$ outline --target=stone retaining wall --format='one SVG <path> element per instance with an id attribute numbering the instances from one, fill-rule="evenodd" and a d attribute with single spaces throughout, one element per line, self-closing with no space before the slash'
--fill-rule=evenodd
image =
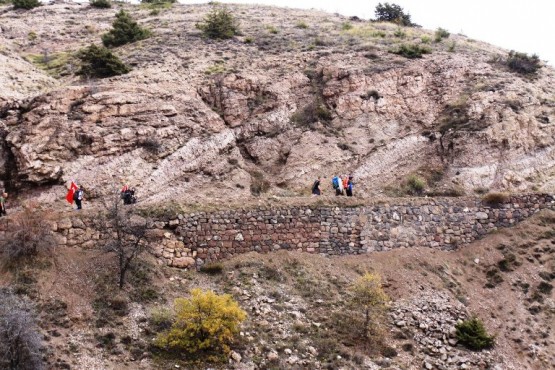
<path id="1" fill-rule="evenodd" d="M 283 249 L 330 255 L 360 254 L 397 248 L 418 246 L 442 249 L 454 249 L 469 243 L 498 228 L 511 226 L 545 208 L 555 209 L 555 202 L 553 196 L 542 194 L 512 196 L 509 201 L 496 207 L 484 205 L 479 199 L 456 198 L 407 200 L 395 199 L 396 204 L 389 203 L 351 207 L 311 206 L 284 208 L 263 208 L 181 214 L 172 219 L 156 220 L 151 231 L 156 237 L 154 252 L 161 262 L 168 265 L 182 268 L 197 266 L 251 251 L 266 252 Z M 94 247 L 105 235 L 94 227 L 94 220 L 85 217 L 59 220 L 54 228 L 59 236 L 60 244 L 90 248 Z"/>

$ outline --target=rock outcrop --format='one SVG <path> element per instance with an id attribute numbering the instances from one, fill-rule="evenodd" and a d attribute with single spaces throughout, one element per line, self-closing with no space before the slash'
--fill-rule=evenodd
<path id="1" fill-rule="evenodd" d="M 134 69 L 128 75 L 97 81 L 81 80 L 69 73 L 55 79 L 22 58 L 47 49 L 54 53 L 71 53 L 97 38 L 110 25 L 112 11 L 93 10 L 78 4 L 53 4 L 22 14 L 3 11 L 0 40 L 10 46 L 0 52 L 0 79 L 5 87 L 0 94 L 0 165 L 8 169 L 2 179 L 11 189 L 46 184 L 41 197 L 58 198 L 64 184 L 73 179 L 85 185 L 91 195 L 107 194 L 124 181 L 138 188 L 142 201 L 196 197 L 243 197 L 269 189 L 270 193 L 289 196 L 303 194 L 318 174 L 327 179 L 337 173 L 352 173 L 357 181 L 356 192 L 362 195 L 375 195 L 399 187 L 411 173 L 428 179 L 428 187 L 436 193 L 465 192 L 488 189 L 553 191 L 555 184 L 550 175 L 555 164 L 554 141 L 555 102 L 554 71 L 545 65 L 535 78 L 519 76 L 491 58 L 502 56 L 504 52 L 461 36 L 451 36 L 457 44 L 455 52 L 448 52 L 444 44 L 433 45 L 433 53 L 415 61 L 391 54 L 370 32 L 375 29 L 384 32 L 391 45 L 420 41 L 426 30 L 411 30 L 410 40 L 396 38 L 390 25 L 355 23 L 355 32 L 341 30 L 342 17 L 315 12 L 302 13 L 311 25 L 309 31 L 296 28 L 290 11 L 272 8 L 233 6 L 232 10 L 240 17 L 244 35 L 255 38 L 254 44 L 236 40 L 217 42 L 203 40 L 193 26 L 209 8 L 205 6 L 174 6 L 173 10 L 154 17 L 135 7 L 128 7 L 134 16 L 153 29 L 154 37 L 116 50 Z M 280 37 L 269 34 L 259 23 L 281 22 Z M 66 30 L 52 43 L 54 31 Z M 61 20 L 69 15 L 71 20 L 65 29 Z M 21 24 L 26 22 L 34 24 L 34 30 Z M 19 50 L 12 47 L 17 41 L 23 46 Z M 88 32 L 75 28 L 82 23 Z M 43 16 L 41 24 L 32 21 Z M 29 32 L 36 34 L 30 42 Z"/>

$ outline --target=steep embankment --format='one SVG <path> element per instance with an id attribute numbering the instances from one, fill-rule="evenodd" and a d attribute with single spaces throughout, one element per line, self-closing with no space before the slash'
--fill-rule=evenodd
<path id="1" fill-rule="evenodd" d="M 61 246 L 52 257 L 43 257 L 17 273 L 0 275 L 0 286 L 11 285 L 18 294 L 30 297 L 38 307 L 40 328 L 45 335 L 46 357 L 52 369 L 143 369 L 194 368 L 175 359 L 151 352 L 150 344 L 167 319 L 167 311 L 176 297 L 186 296 L 190 289 L 199 287 L 232 294 L 248 313 L 240 338 L 232 347 L 236 354 L 224 368 L 245 369 L 289 368 L 326 369 L 332 368 L 357 369 L 420 369 L 427 364 L 434 369 L 463 369 L 544 370 L 555 361 L 553 281 L 555 270 L 553 227 L 555 223 L 555 212 L 545 210 L 511 229 L 506 229 L 456 251 L 449 252 L 423 248 L 400 249 L 364 255 L 329 258 L 311 254 L 280 251 L 267 254 L 248 253 L 223 262 L 223 272 L 212 275 L 170 268 L 148 258 L 128 274 L 128 283 L 122 292 L 117 289 L 114 258 L 100 250 Z M 353 341 L 352 319 L 362 314 L 348 306 L 351 284 L 368 270 L 383 275 L 385 290 L 392 300 L 381 343 L 374 337 L 366 348 L 362 341 Z M 456 321 L 473 315 L 480 316 L 489 332 L 496 335 L 496 347 L 480 352 L 470 352 L 456 342 L 452 332 Z"/>
<path id="2" fill-rule="evenodd" d="M 26 12 L 12 11 L 5 7 L 0 14 L 2 49 L 1 78 L 16 81 L 0 92 L 0 124 L 2 128 L 2 180 L 12 189 L 43 184 L 40 200 L 52 202 L 63 194 L 63 184 L 73 178 L 85 185 L 91 198 L 116 188 L 123 180 L 139 188 L 143 201 L 188 197 L 192 194 L 201 198 L 244 198 L 260 190 L 289 197 L 305 193 L 317 174 L 327 178 L 336 173 L 354 173 L 358 194 L 376 194 L 397 189 L 410 174 L 419 173 L 436 193 L 457 193 L 496 189 L 553 191 L 555 87 L 553 69 L 544 66 L 535 78 L 524 77 L 508 70 L 499 60 L 506 52 L 457 34 L 436 44 L 430 31 L 355 20 L 313 11 L 298 11 L 269 7 L 230 6 L 241 23 L 243 36 L 219 43 L 201 38 L 195 25 L 210 8 L 206 6 L 175 6 L 158 14 L 137 6 L 124 6 L 140 23 L 153 29 L 153 38 L 114 49 L 134 69 L 129 75 L 101 80 L 82 80 L 73 75 L 77 67 L 71 53 L 94 41 L 109 28 L 116 10 L 97 10 L 82 4 L 51 4 Z M 404 44 L 422 43 L 433 51 L 421 59 L 407 59 L 389 52 Z"/>

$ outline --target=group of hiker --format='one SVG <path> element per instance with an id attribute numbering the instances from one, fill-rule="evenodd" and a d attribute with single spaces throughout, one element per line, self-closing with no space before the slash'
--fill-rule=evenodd
<path id="1" fill-rule="evenodd" d="M 354 183 L 352 175 L 337 175 L 332 177 L 332 186 L 335 191 L 335 196 L 341 196 L 345 195 L 351 197 L 353 196 L 353 191 Z M 322 178 L 318 177 L 313 184 L 312 189 L 312 196 L 318 196 L 322 194 L 321 183 Z"/>
<path id="2" fill-rule="evenodd" d="M 71 204 L 75 202 L 76 210 L 82 210 L 82 202 L 84 199 L 84 190 L 82 185 L 78 185 L 73 182 L 72 181 L 67 192 L 66 200 Z M 120 196 L 123 201 L 123 203 L 127 205 L 137 203 L 137 197 L 135 194 L 135 189 L 131 188 L 127 185 L 124 185 L 120 192 Z"/>

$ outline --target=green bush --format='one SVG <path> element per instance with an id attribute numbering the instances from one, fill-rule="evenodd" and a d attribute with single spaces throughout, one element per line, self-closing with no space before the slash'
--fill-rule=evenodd
<path id="1" fill-rule="evenodd" d="M 8 5 L 12 3 L 12 0 L 0 0 L 0 6 L 3 5 Z"/>
<path id="2" fill-rule="evenodd" d="M 521 74 L 528 75 L 534 74 L 542 67 L 541 62 L 538 56 L 536 55 L 529 56 L 525 53 L 521 53 L 513 51 L 510 51 L 507 58 L 506 63 L 511 70 Z"/>
<path id="3" fill-rule="evenodd" d="M 407 184 L 409 188 L 409 193 L 414 194 L 420 194 L 424 191 L 426 184 L 425 180 L 420 177 L 415 175 L 411 175 L 407 180 Z"/>
<path id="4" fill-rule="evenodd" d="M 200 29 L 206 37 L 213 39 L 229 39 L 240 33 L 239 28 L 239 23 L 230 11 L 225 7 L 216 6 L 206 15 L 202 22 L 196 24 L 197 29 Z"/>
<path id="5" fill-rule="evenodd" d="M 473 317 L 456 325 L 456 336 L 460 343 L 469 349 L 478 351 L 484 349 L 493 347 L 495 342 L 495 337 L 488 335 L 486 330 L 481 320 L 475 317 Z"/>
<path id="6" fill-rule="evenodd" d="M 202 358 L 208 361 L 216 361 L 223 360 L 230 351 L 230 345 L 239 331 L 240 325 L 246 318 L 246 313 L 230 295 L 218 295 L 211 291 L 203 291 L 199 289 L 192 289 L 190 298 L 177 298 L 174 305 L 175 317 L 173 324 L 170 330 L 159 334 L 155 341 L 155 346 L 167 350 L 183 352 L 190 356 L 197 358 Z"/>
<path id="7" fill-rule="evenodd" d="M 376 21 L 390 22 L 395 23 L 402 26 L 415 27 L 419 26 L 416 24 L 412 23 L 410 14 L 404 12 L 404 11 L 400 6 L 396 4 L 384 3 L 385 4 L 380 3 L 376 6 L 375 11 Z"/>
<path id="8" fill-rule="evenodd" d="M 40 1 L 38 0 L 12 0 L 12 3 L 15 9 L 24 9 L 28 10 L 42 5 Z"/>
<path id="9" fill-rule="evenodd" d="M 450 35 L 450 33 L 446 30 L 442 28 L 438 28 L 435 32 L 435 42 L 439 42 L 444 39 L 448 38 Z"/>
<path id="10" fill-rule="evenodd" d="M 308 29 L 309 27 L 307 23 L 303 21 L 300 21 L 296 23 L 295 27 L 297 28 L 304 29 Z"/>
<path id="11" fill-rule="evenodd" d="M 398 49 L 392 51 L 392 53 L 400 55 L 410 59 L 421 58 L 423 54 L 431 53 L 431 50 L 429 48 L 421 46 L 417 44 L 403 44 L 398 47 Z"/>
<path id="12" fill-rule="evenodd" d="M 102 41 L 105 47 L 114 47 L 141 40 L 148 38 L 151 34 L 150 30 L 140 27 L 136 21 L 131 18 L 129 14 L 122 10 L 116 14 L 116 19 L 112 25 L 113 28 L 107 33 L 102 36 Z"/>
<path id="13" fill-rule="evenodd" d="M 100 8 L 111 8 L 111 2 L 108 0 L 90 0 L 90 5 L 91 7 Z"/>
<path id="14" fill-rule="evenodd" d="M 80 50 L 77 55 L 81 62 L 81 67 L 77 74 L 92 77 L 105 78 L 125 74 L 129 72 L 130 68 L 125 65 L 121 60 L 108 49 L 104 47 L 97 46 L 93 44 L 86 48 Z"/>

